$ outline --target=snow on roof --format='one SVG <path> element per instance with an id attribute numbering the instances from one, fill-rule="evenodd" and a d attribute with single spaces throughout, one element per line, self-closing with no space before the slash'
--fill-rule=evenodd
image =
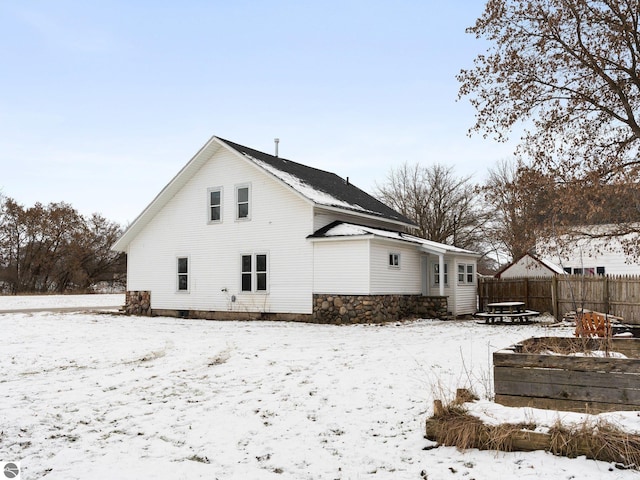
<path id="1" fill-rule="evenodd" d="M 542 258 L 534 257 L 536 258 L 545 266 L 556 273 L 561 274 L 566 274 L 566 273 L 563 268 L 548 260 Z"/>
<path id="2" fill-rule="evenodd" d="M 220 141 L 240 154 L 290 187 L 309 200 L 320 206 L 334 207 L 390 220 L 395 223 L 401 223 L 412 227 L 415 223 L 403 215 L 334 173 L 314 168 L 289 160 L 252 149 L 221 138 L 216 137 Z"/>
<path id="3" fill-rule="evenodd" d="M 340 200 L 328 193 L 319 190 L 308 184 L 298 177 L 290 173 L 278 169 L 268 163 L 251 156 L 245 152 L 241 152 L 247 157 L 261 167 L 275 176 L 313 202 L 322 205 L 334 206 L 358 210 L 373 214 L 377 213 L 366 209 L 359 205 L 350 203 Z"/>
<path id="4" fill-rule="evenodd" d="M 356 236 L 371 235 L 417 244 L 428 250 L 445 253 L 457 253 L 471 255 L 479 255 L 475 252 L 432 241 L 402 232 L 392 231 L 365 226 L 341 222 L 335 222 L 312 234 L 311 238 L 326 238 Z"/>

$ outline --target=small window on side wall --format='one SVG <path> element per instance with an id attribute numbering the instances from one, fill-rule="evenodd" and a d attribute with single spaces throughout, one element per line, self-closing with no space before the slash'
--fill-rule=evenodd
<path id="1" fill-rule="evenodd" d="M 474 267 L 472 264 L 468 264 L 466 267 L 467 272 L 466 273 L 467 277 L 466 279 L 467 283 L 474 283 L 475 278 L 474 277 Z"/>
<path id="2" fill-rule="evenodd" d="M 189 264 L 188 257 L 177 257 L 177 290 L 181 292 L 188 292 L 189 288 Z"/>
<path id="3" fill-rule="evenodd" d="M 470 284 L 474 283 L 474 264 L 458 264 L 458 284 Z"/>
<path id="4" fill-rule="evenodd" d="M 389 267 L 396 268 L 400 268 L 400 254 L 398 253 L 389 253 L 389 258 L 388 263 Z"/>

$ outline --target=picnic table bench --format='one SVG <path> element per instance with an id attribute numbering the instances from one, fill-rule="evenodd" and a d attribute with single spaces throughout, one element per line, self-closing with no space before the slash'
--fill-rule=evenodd
<path id="1" fill-rule="evenodd" d="M 493 323 L 502 322 L 508 320 L 514 323 L 519 322 L 521 323 L 531 318 L 539 315 L 539 312 L 532 310 L 525 309 L 525 303 L 513 301 L 514 302 L 501 302 L 491 303 L 486 305 L 487 311 L 476 313 L 475 316 L 479 318 L 484 319 L 484 323 Z"/>

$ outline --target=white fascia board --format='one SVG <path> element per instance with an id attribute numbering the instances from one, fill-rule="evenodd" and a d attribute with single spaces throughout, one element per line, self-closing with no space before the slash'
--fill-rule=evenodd
<path id="1" fill-rule="evenodd" d="M 320 237 L 307 237 L 307 240 L 314 242 L 323 242 L 342 241 L 365 240 L 369 240 L 377 238 L 374 234 L 363 234 L 361 235 L 344 235 L 340 236 Z"/>
<path id="2" fill-rule="evenodd" d="M 218 140 L 214 135 L 205 144 L 182 168 L 172 179 L 156 196 L 128 227 L 123 234 L 114 244 L 110 249 L 115 251 L 126 252 L 129 244 L 143 228 L 166 204 L 187 182 L 203 165 L 207 161 L 223 146 L 228 149 L 229 147 Z"/>
<path id="3" fill-rule="evenodd" d="M 337 207 L 313 202 L 316 208 L 323 210 L 351 215 L 352 216 L 370 219 L 370 220 L 374 220 L 379 222 L 383 222 L 407 228 L 415 231 L 418 227 L 415 225 L 375 215 L 368 214 L 361 211 Z M 345 223 L 351 223 L 350 221 Z"/>

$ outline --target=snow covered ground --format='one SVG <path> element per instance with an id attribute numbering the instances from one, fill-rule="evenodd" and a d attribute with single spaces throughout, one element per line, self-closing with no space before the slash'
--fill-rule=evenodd
<path id="1" fill-rule="evenodd" d="M 427 320 L 392 325 L 334 326 L 272 322 L 224 322 L 128 317 L 105 314 L 39 312 L 35 313 L 0 313 L 0 328 L 3 340 L 0 351 L 0 461 L 21 461 L 24 479 L 284 479 L 581 479 L 638 479 L 638 473 L 591 460 L 555 457 L 544 452 L 509 453 L 469 450 L 462 453 L 451 447 L 422 450 L 432 444 L 424 438 L 424 421 L 431 411 L 434 398 L 444 398 L 457 387 L 470 386 L 481 396 L 490 388 L 491 352 L 532 336 L 571 335 L 571 330 L 531 325 L 483 326 L 472 321 L 446 322 Z M 498 407 L 489 401 L 478 404 L 492 418 L 573 419 L 575 414 Z M 609 415 L 632 429 L 639 429 L 637 412 Z"/>
<path id="2" fill-rule="evenodd" d="M 82 308 L 91 309 L 98 308 L 98 309 L 115 307 L 116 308 L 124 305 L 125 299 L 125 294 L 88 294 L 86 295 L 50 295 L 24 296 L 20 295 L 14 296 L 0 296 L 0 312 L 27 309 L 41 309 L 45 308 L 56 309 L 69 309 Z"/>

